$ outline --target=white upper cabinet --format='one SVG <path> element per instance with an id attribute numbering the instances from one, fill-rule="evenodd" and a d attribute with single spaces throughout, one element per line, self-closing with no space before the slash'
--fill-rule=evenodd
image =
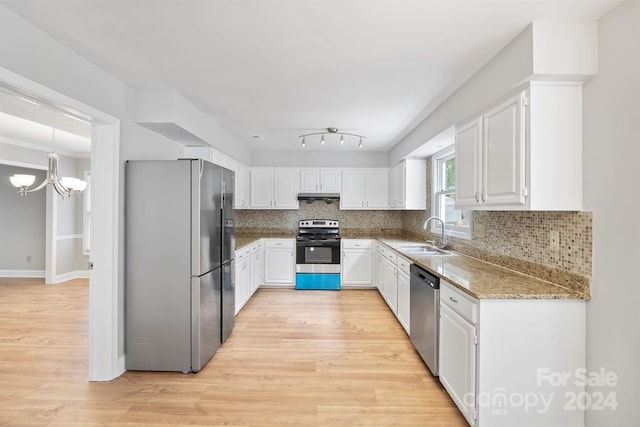
<path id="1" fill-rule="evenodd" d="M 276 169 L 274 172 L 274 195 L 275 193 L 274 207 L 281 209 L 298 209 L 299 205 L 298 198 L 299 186 L 298 177 L 299 171 L 296 169 Z"/>
<path id="2" fill-rule="evenodd" d="M 378 169 L 344 169 L 342 173 L 342 190 L 340 204 L 340 209 L 388 209 L 388 169 L 384 168 Z"/>
<path id="3" fill-rule="evenodd" d="M 305 168 L 300 170 L 300 192 L 340 192 L 340 169 L 307 169 Z"/>
<path id="4" fill-rule="evenodd" d="M 426 209 L 426 160 L 419 160 L 411 159 L 409 160 L 404 160 L 389 171 L 389 205 L 390 209 L 422 210 Z"/>
<path id="5" fill-rule="evenodd" d="M 481 176 L 480 177 L 482 141 L 482 116 L 456 128 L 456 146 L 455 150 L 456 172 L 456 182 L 455 186 L 456 196 L 456 207 L 477 206 L 480 202 Z"/>
<path id="6" fill-rule="evenodd" d="M 251 208 L 255 209 L 264 208 L 273 208 L 273 169 L 250 169 L 250 192 Z"/>
<path id="7" fill-rule="evenodd" d="M 578 83 L 532 82 L 528 87 L 469 121 L 456 127 L 456 208 L 483 210 L 582 210 L 581 135 L 581 87 Z"/>
<path id="8" fill-rule="evenodd" d="M 235 168 L 235 184 L 234 205 L 236 209 L 245 209 L 250 207 L 250 190 L 249 169 L 244 165 L 236 161 Z"/>
<path id="9" fill-rule="evenodd" d="M 281 169 L 259 168 L 252 168 L 250 172 L 250 178 L 251 208 L 256 209 L 298 209 L 298 201 L 297 197 L 299 188 L 299 184 L 298 177 L 299 173 L 298 169 Z"/>

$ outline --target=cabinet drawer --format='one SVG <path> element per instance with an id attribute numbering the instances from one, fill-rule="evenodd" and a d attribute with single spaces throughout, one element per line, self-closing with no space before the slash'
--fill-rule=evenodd
<path id="1" fill-rule="evenodd" d="M 374 241 L 369 239 L 343 239 L 342 244 L 344 249 L 372 249 Z"/>
<path id="2" fill-rule="evenodd" d="M 458 291 L 454 290 L 453 286 L 446 283 L 445 281 L 441 280 L 440 293 L 440 299 L 441 303 L 447 305 L 464 318 L 473 324 L 477 324 L 477 304 L 472 300 Z"/>
<path id="3" fill-rule="evenodd" d="M 397 264 L 398 258 L 398 254 L 390 250 L 387 250 L 386 255 L 387 259 L 394 264 Z"/>
<path id="4" fill-rule="evenodd" d="M 401 256 L 398 256 L 397 259 L 398 271 L 408 275 L 410 274 L 410 268 L 411 262 L 405 258 Z"/>
<path id="5" fill-rule="evenodd" d="M 235 252 L 236 262 L 237 263 L 241 263 L 244 259 L 248 259 L 251 251 L 249 247 L 245 247 Z"/>
<path id="6" fill-rule="evenodd" d="M 296 242 L 292 239 L 265 239 L 264 243 L 264 247 L 267 248 L 294 248 L 294 242 Z"/>
<path id="7" fill-rule="evenodd" d="M 387 250 L 382 244 L 378 243 L 376 245 L 376 252 L 381 254 L 382 256 L 386 257 Z"/>
<path id="8" fill-rule="evenodd" d="M 253 244 L 252 244 L 250 248 L 252 254 L 253 253 L 260 250 L 264 248 L 264 244 L 262 240 L 260 240 L 260 241 Z"/>

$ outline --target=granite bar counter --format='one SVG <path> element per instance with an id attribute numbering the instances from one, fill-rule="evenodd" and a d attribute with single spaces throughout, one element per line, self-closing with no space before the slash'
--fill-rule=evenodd
<path id="1" fill-rule="evenodd" d="M 417 255 L 407 253 L 400 249 L 400 245 L 423 243 L 423 242 L 402 237 L 389 238 L 383 237 L 377 239 L 414 263 L 458 288 L 473 297 L 479 299 L 562 299 L 585 300 L 590 298 L 588 295 L 502 267 L 451 251 L 446 255 Z"/>

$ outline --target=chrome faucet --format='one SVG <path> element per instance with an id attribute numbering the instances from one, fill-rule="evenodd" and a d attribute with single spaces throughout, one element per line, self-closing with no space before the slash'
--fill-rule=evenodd
<path id="1" fill-rule="evenodd" d="M 422 229 L 426 230 L 428 225 L 429 224 L 431 220 L 436 220 L 440 221 L 442 229 L 442 238 L 441 236 L 442 241 L 440 247 L 442 249 L 447 249 L 448 245 L 448 241 L 446 236 L 445 235 L 445 224 L 443 220 L 437 216 L 430 216 L 425 222 Z"/>

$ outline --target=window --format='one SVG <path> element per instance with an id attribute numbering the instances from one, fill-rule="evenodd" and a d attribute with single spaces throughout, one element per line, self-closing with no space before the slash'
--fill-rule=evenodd
<path id="1" fill-rule="evenodd" d="M 455 209 L 455 170 L 456 166 L 455 157 L 455 147 L 451 146 L 437 153 L 432 156 L 432 164 L 433 172 L 432 187 L 433 191 L 432 214 L 442 218 L 445 223 L 445 234 L 448 236 L 471 240 L 472 215 L 472 211 L 462 210 Z M 442 233 L 439 221 L 431 221 L 431 232 L 436 233 Z"/>

